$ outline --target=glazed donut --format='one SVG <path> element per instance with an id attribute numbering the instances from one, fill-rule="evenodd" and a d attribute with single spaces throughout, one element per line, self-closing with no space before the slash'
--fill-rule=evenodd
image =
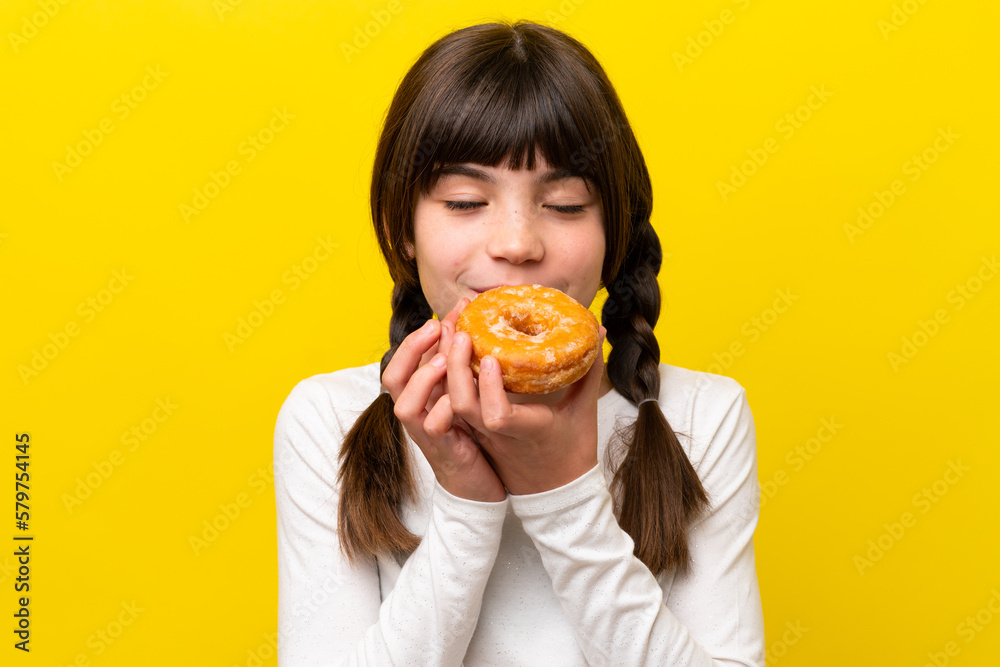
<path id="1" fill-rule="evenodd" d="M 473 345 L 472 370 L 478 378 L 480 360 L 488 354 L 499 361 L 505 391 L 523 394 L 544 394 L 558 390 L 576 381 L 585 375 L 601 352 L 599 326 L 596 317 L 584 306 L 559 290 L 538 285 L 501 286 L 481 293 L 461 312 L 456 324 L 456 331 L 465 331 L 471 336 Z"/>

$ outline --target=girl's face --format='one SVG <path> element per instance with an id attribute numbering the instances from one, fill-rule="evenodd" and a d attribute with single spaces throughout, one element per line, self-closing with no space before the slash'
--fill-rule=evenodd
<path id="1" fill-rule="evenodd" d="M 501 285 L 536 284 L 557 288 L 588 307 L 599 289 L 605 250 L 603 211 L 599 193 L 581 177 L 552 168 L 537 154 L 534 170 L 518 170 L 467 163 L 445 167 L 432 190 L 418 200 L 414 217 L 415 255 L 422 290 L 434 312 L 441 318 L 464 296 L 472 299 L 479 293 Z"/>

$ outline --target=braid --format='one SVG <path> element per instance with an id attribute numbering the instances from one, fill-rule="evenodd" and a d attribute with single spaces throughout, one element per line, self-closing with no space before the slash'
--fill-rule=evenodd
<path id="1" fill-rule="evenodd" d="M 390 321 L 390 347 L 381 360 L 380 378 L 398 347 L 409 334 L 418 329 L 429 319 L 433 317 L 432 311 L 418 284 L 410 287 L 396 282 L 394 286 L 391 299 L 392 313 Z"/>
<path id="2" fill-rule="evenodd" d="M 687 568 L 690 556 L 687 544 L 687 524 L 708 502 L 707 494 L 671 427 L 656 403 L 648 402 L 640 406 L 636 422 L 618 435 L 626 447 L 624 456 L 614 473 L 611 486 L 619 514 L 619 523 L 635 542 L 635 553 L 655 575 L 674 567 L 684 572 Z M 608 297 L 602 310 L 602 320 L 612 347 L 607 364 L 608 375 L 613 386 L 633 403 L 649 398 L 658 399 L 660 390 L 659 347 L 653 329 L 659 317 L 660 293 L 656 278 L 663 259 L 658 236 L 647 221 L 637 226 L 636 237 L 617 277 L 608 286 Z"/>
<path id="3" fill-rule="evenodd" d="M 613 385 L 634 404 L 644 398 L 658 398 L 659 386 L 659 346 L 653 331 L 660 312 L 660 294 L 656 277 L 661 266 L 662 256 L 659 240 L 647 222 L 648 232 L 632 246 L 617 277 L 608 287 L 609 294 L 602 311 L 602 322 L 607 330 L 607 338 L 612 347 L 608 362 L 608 372 Z M 647 249 L 647 257 L 639 257 L 639 248 Z M 645 361 L 654 362 L 650 366 Z"/>
<path id="4" fill-rule="evenodd" d="M 420 540 L 406 528 L 400 517 L 400 507 L 404 499 L 416 496 L 416 482 L 410 462 L 403 426 L 394 413 L 394 402 L 388 394 L 382 392 L 356 421 L 346 437 L 340 453 L 340 498 L 338 510 L 338 526 L 341 548 L 350 561 L 385 553 L 399 557 L 412 552 Z M 403 339 L 432 317 L 432 312 L 418 284 L 413 286 L 397 283 L 393 288 L 390 327 L 390 348 L 383 357 L 380 367 L 380 377 Z"/>

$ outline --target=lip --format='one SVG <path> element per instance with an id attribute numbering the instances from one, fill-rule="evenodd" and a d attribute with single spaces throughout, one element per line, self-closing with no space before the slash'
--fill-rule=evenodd
<path id="1" fill-rule="evenodd" d="M 500 287 L 509 286 L 509 283 L 502 283 L 480 288 L 476 287 L 470 288 L 478 294 L 480 294 L 486 291 Z"/>

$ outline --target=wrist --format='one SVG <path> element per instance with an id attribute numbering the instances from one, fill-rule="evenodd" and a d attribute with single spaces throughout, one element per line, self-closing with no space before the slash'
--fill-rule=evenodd
<path id="1" fill-rule="evenodd" d="M 532 494 L 518 495 L 511 494 L 510 499 L 512 509 L 519 516 L 523 517 L 538 516 L 562 512 L 583 502 L 587 502 L 596 495 L 608 494 L 607 486 L 604 477 L 604 471 L 600 465 L 595 465 L 588 472 L 562 486 L 545 491 Z"/>
<path id="2" fill-rule="evenodd" d="M 512 475 L 502 477 L 509 494 L 521 496 L 542 493 L 563 487 L 584 476 L 598 465 L 596 456 L 579 458 L 572 462 L 561 461 L 556 465 L 545 467 L 534 466 L 523 475 Z"/>
<path id="3" fill-rule="evenodd" d="M 486 484 L 471 482 L 466 479 L 450 479 L 446 477 L 436 475 L 437 485 L 450 496 L 463 500 L 480 503 L 495 503 L 505 501 L 508 494 L 498 479 L 496 484 Z"/>

